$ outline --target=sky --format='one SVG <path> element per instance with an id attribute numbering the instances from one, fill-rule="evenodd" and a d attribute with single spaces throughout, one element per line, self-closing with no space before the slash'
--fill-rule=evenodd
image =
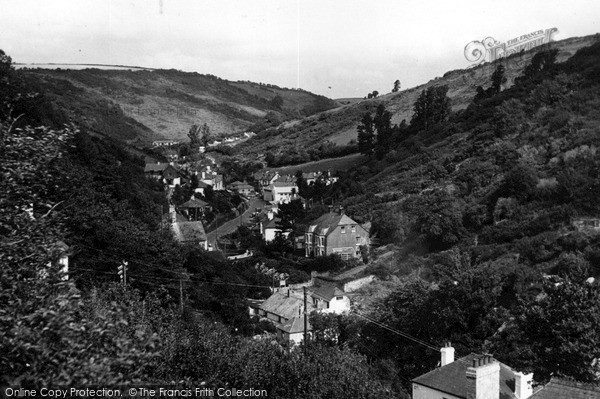
<path id="1" fill-rule="evenodd" d="M 396 79 L 400 80 L 403 89 L 422 84 L 451 70 L 470 66 L 464 55 L 465 44 L 492 36 L 500 43 L 536 30 L 556 27 L 555 40 L 600 33 L 600 0 L 461 1 L 351 0 L 0 0 L 0 47 L 17 63 L 84 63 L 113 64 L 175 69 L 214 75 L 230 80 L 247 80 L 306 90 L 332 98 L 363 97 L 376 89 L 380 94 L 390 92 Z"/>

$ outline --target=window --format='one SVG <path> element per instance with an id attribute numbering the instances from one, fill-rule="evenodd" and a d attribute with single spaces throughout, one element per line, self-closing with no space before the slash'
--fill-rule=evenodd
<path id="1" fill-rule="evenodd" d="M 324 246 L 324 237 L 319 237 L 321 247 L 322 246 Z"/>
<path id="2" fill-rule="evenodd" d="M 356 231 L 356 226 L 354 225 L 351 226 L 351 230 L 354 234 Z"/>
<path id="3" fill-rule="evenodd" d="M 345 226 L 341 226 L 341 233 L 344 234 L 346 233 L 346 228 Z"/>
<path id="4" fill-rule="evenodd" d="M 360 236 L 357 236 L 356 239 L 356 243 L 359 244 L 360 242 Z"/>
<path id="5" fill-rule="evenodd" d="M 343 296 L 336 296 L 336 300 L 343 300 Z"/>

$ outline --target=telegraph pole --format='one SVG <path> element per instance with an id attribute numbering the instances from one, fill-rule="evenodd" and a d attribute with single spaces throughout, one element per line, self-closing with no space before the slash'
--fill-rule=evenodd
<path id="1" fill-rule="evenodd" d="M 308 342 L 308 330 L 307 332 L 308 324 L 307 301 L 307 293 L 306 286 L 303 287 L 304 305 L 304 339 L 304 351 L 306 355 L 306 353 Z"/>
<path id="2" fill-rule="evenodd" d="M 180 307 L 182 314 L 183 312 L 184 307 L 183 302 L 183 293 L 182 280 L 180 277 L 179 281 L 180 285 Z"/>

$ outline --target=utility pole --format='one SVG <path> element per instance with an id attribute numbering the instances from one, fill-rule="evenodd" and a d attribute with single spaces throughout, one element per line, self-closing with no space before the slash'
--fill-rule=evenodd
<path id="1" fill-rule="evenodd" d="M 308 343 L 308 330 L 307 332 L 308 324 L 307 301 L 307 293 L 306 286 L 303 287 L 304 303 L 304 332 L 303 336 L 304 342 L 304 353 L 306 354 L 307 347 Z"/>
<path id="2" fill-rule="evenodd" d="M 180 309 L 183 314 L 184 305 L 183 304 L 183 291 L 182 280 L 180 277 L 179 281 L 180 285 Z"/>

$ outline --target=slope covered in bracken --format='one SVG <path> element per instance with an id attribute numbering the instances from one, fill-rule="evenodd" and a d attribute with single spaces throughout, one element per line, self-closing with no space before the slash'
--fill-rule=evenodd
<path id="1" fill-rule="evenodd" d="M 263 125 L 264 130 L 238 148 L 238 155 L 252 158 L 257 155 L 265 155 L 270 152 L 277 158 L 283 158 L 282 162 L 269 166 L 281 166 L 287 161 L 298 163 L 317 160 L 324 147 L 333 146 L 345 146 L 357 138 L 357 127 L 364 112 L 373 112 L 379 104 L 384 104 L 387 110 L 392 113 L 392 123 L 399 125 L 403 119 L 409 122 L 413 113 L 413 105 L 420 93 L 430 87 L 435 86 L 447 85 L 453 111 L 465 109 L 471 101 L 477 86 L 486 86 L 497 64 L 487 63 L 468 69 L 451 71 L 422 85 L 398 92 L 385 94 L 373 99 L 366 99 L 323 112 L 306 118 L 285 122 L 279 125 Z M 543 48 L 558 50 L 557 61 L 562 62 L 568 59 L 578 50 L 593 43 L 598 39 L 596 35 L 583 37 L 573 38 L 551 43 Z M 540 47 L 500 61 L 505 65 L 507 80 L 503 88 L 511 87 L 514 83 L 514 79 L 521 74 Z M 343 155 L 344 151 L 330 149 L 329 153 Z M 357 151 L 355 146 L 350 150 Z"/>
<path id="2" fill-rule="evenodd" d="M 215 76 L 171 70 L 137 70 L 89 68 L 85 69 L 30 69 L 22 68 L 20 72 L 30 85 L 46 95 L 51 101 L 73 121 L 101 134 L 143 146 L 156 139 L 171 139 L 185 141 L 191 124 L 208 125 L 212 134 L 218 136 L 236 134 L 248 130 L 266 117 L 281 120 L 308 115 L 331 108 L 337 105 L 331 100 L 305 91 L 286 89 L 262 83 L 228 81 Z"/>

